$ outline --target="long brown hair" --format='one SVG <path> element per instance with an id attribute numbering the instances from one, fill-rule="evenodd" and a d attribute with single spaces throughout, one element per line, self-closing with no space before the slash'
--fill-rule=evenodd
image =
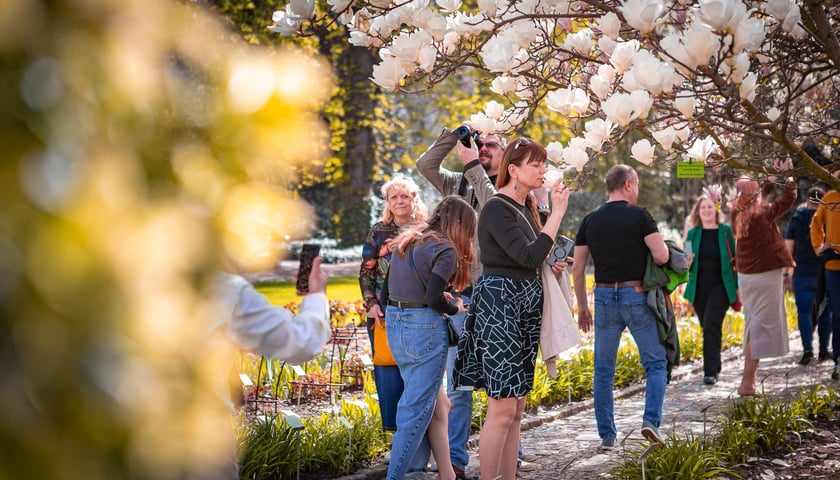
<path id="1" fill-rule="evenodd" d="M 743 177 L 736 182 L 735 188 L 738 196 L 732 201 L 733 232 L 736 240 L 746 237 L 749 232 L 749 224 L 753 217 L 760 208 L 760 187 L 758 182 L 749 178 Z"/>
<path id="2" fill-rule="evenodd" d="M 545 147 L 535 140 L 523 137 L 515 140 L 509 144 L 505 149 L 496 181 L 496 188 L 499 189 L 510 183 L 512 179 L 509 170 L 510 165 L 521 166 L 526 163 L 544 163 L 547 158 L 547 153 Z M 531 213 L 538 227 L 543 228 L 537 210 L 536 202 L 532 195 L 527 195 L 525 204 Z"/>
<path id="3" fill-rule="evenodd" d="M 471 281 L 470 274 L 472 265 L 475 260 L 472 238 L 475 233 L 477 221 L 475 212 L 471 205 L 459 196 L 451 195 L 444 198 L 437 206 L 428 219 L 409 228 L 394 239 L 394 250 L 402 256 L 406 256 L 409 247 L 431 239 L 441 242 L 446 241 L 452 244 L 455 249 L 457 257 L 457 267 L 456 272 L 450 283 L 456 291 L 460 291 L 469 286 Z"/>

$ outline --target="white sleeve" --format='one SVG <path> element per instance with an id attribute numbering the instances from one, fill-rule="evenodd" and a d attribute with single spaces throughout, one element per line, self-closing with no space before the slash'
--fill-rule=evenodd
<path id="1" fill-rule="evenodd" d="M 228 337 L 241 348 L 253 351 L 262 355 L 295 363 L 306 361 L 317 355 L 330 337 L 329 309 L 328 301 L 324 293 L 313 293 L 304 297 L 297 315 L 293 316 L 289 310 L 272 304 L 248 282 L 239 289 L 238 302 L 229 321 Z"/>

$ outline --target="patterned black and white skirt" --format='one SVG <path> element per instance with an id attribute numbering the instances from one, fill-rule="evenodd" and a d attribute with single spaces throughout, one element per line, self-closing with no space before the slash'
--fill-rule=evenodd
<path id="1" fill-rule="evenodd" d="M 488 396 L 495 399 L 527 396 L 533 386 L 535 362 L 540 339 L 540 328 L 542 312 L 543 290 L 540 279 L 518 280 L 492 275 L 481 275 L 476 284 L 464 329 L 459 342 L 453 381 L 457 389 L 486 389 Z"/>

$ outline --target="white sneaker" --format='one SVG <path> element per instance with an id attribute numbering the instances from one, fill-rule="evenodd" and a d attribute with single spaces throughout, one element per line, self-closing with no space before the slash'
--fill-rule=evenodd
<path id="1" fill-rule="evenodd" d="M 529 472 L 537 470 L 539 468 L 538 464 L 530 462 L 527 462 L 523 460 L 520 460 L 518 467 L 518 471 L 523 472 Z"/>

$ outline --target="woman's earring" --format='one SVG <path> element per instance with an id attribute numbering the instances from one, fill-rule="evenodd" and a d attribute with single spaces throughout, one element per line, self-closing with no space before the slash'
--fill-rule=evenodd
<path id="1" fill-rule="evenodd" d="M 518 190 L 518 184 L 517 179 L 514 179 L 514 181 L 513 190 L 516 191 Z"/>

